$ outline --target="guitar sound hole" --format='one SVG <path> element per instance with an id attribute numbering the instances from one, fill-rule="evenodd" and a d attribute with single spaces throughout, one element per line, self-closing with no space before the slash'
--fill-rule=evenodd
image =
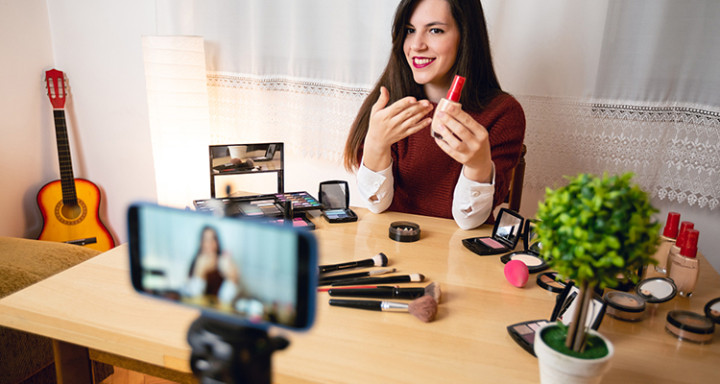
<path id="1" fill-rule="evenodd" d="M 87 214 L 87 208 L 84 202 L 78 199 L 78 204 L 74 205 L 66 205 L 61 201 L 58 202 L 55 209 L 55 214 L 57 219 L 64 224 L 69 225 L 73 225 L 82 222 Z"/>

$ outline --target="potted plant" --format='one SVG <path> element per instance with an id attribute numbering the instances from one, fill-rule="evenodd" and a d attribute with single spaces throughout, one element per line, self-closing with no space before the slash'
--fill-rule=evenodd
<path id="1" fill-rule="evenodd" d="M 612 288 L 629 281 L 636 283 L 639 278 L 638 272 L 646 265 L 655 262 L 652 256 L 656 249 L 660 224 L 651 218 L 657 211 L 650 203 L 646 192 L 631 183 L 632 172 L 617 176 L 581 174 L 570 180 L 569 184 L 554 190 L 547 189 L 544 201 L 539 204 L 537 230 L 538 240 L 542 244 L 541 255 L 560 277 L 574 281 L 580 291 L 577 297 L 576 311 L 567 328 L 561 323 L 554 323 L 536 333 L 535 349 L 540 365 L 541 382 L 594 382 L 599 380 L 607 369 L 614 350 L 611 342 L 598 333 L 585 329 L 585 321 L 595 288 Z M 588 378 L 584 379 L 571 379 L 574 370 Z M 548 362 L 556 367 L 547 366 Z"/>

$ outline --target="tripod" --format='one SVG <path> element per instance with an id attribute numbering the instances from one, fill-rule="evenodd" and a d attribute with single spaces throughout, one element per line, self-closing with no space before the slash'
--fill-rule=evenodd
<path id="1" fill-rule="evenodd" d="M 288 340 L 280 336 L 270 337 L 266 330 L 229 323 L 214 317 L 203 314 L 193 322 L 188 331 L 187 338 L 192 349 L 192 353 L 190 362 L 193 373 L 199 378 L 202 384 L 271 384 L 271 359 L 273 351 L 285 349 L 289 344 Z"/>

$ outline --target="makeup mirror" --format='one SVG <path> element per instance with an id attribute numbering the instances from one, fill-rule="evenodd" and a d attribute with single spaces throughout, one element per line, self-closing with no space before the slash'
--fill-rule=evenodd
<path id="1" fill-rule="evenodd" d="M 508 209 L 504 208 L 500 210 L 493 233 L 493 238 L 497 239 L 505 239 L 504 243 L 512 245 L 512 249 L 517 243 L 521 233 L 524 218 L 517 213 Z"/>
<path id="2" fill-rule="evenodd" d="M 526 219 L 523 232 L 523 239 L 525 250 L 529 252 L 534 254 L 539 255 L 542 248 L 541 244 L 537 236 L 536 226 L 537 220 L 531 219 Z"/>
<path id="3" fill-rule="evenodd" d="M 252 144 L 214 145 L 209 146 L 211 194 L 211 198 L 222 198 L 271 193 L 284 193 L 284 154 L 283 143 L 257 143 Z"/>

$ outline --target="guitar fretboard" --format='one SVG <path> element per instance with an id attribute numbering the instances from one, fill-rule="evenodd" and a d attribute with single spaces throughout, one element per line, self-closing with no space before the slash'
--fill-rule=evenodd
<path id="1" fill-rule="evenodd" d="M 56 137 L 61 177 L 61 182 L 63 198 L 63 204 L 73 206 L 77 205 L 77 197 L 72 166 L 71 156 L 64 110 L 55 108 L 53 112 L 56 131 Z"/>

